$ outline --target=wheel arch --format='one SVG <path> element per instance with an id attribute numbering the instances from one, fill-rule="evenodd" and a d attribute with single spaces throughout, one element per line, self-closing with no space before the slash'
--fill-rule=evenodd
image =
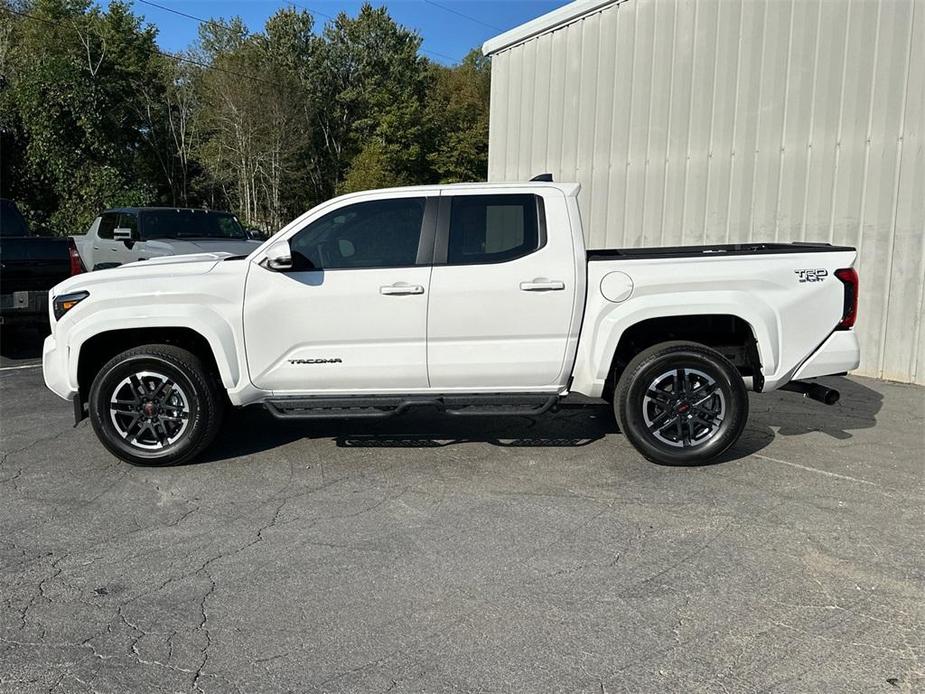
<path id="1" fill-rule="evenodd" d="M 122 327 L 101 330 L 84 336 L 78 341 L 70 342 L 72 376 L 78 387 L 82 400 L 86 401 L 90 385 L 102 366 L 117 354 L 132 348 L 150 344 L 169 344 L 184 348 L 200 357 L 204 362 L 218 377 L 226 389 L 234 386 L 238 379 L 239 371 L 234 354 L 228 354 L 228 348 L 219 336 L 212 331 L 180 324 Z"/>
<path id="2" fill-rule="evenodd" d="M 627 326 L 621 333 L 612 352 L 603 392 L 605 398 L 611 398 L 617 383 L 627 365 L 637 354 L 659 343 L 673 341 L 686 341 L 698 343 L 715 349 L 735 365 L 741 375 L 753 377 L 756 390 L 760 390 L 763 382 L 760 344 L 754 326 L 742 317 L 733 313 L 682 313 L 672 315 L 644 318 Z"/>

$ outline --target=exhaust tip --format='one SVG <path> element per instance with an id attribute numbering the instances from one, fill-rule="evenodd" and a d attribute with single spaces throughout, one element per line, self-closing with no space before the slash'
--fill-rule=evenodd
<path id="1" fill-rule="evenodd" d="M 801 381 L 793 381 L 783 386 L 782 390 L 797 392 L 808 398 L 821 402 L 827 405 L 835 405 L 840 399 L 840 395 L 839 391 L 829 388 L 820 384 Z"/>

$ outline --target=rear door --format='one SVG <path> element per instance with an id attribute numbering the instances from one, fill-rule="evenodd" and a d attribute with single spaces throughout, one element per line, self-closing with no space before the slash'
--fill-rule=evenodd
<path id="1" fill-rule="evenodd" d="M 428 370 L 431 387 L 438 390 L 500 391 L 505 390 L 556 390 L 565 385 L 564 363 L 575 310 L 576 286 L 574 249 L 566 215 L 555 216 L 555 227 L 547 229 L 546 192 L 540 195 L 525 192 L 473 194 L 467 191 L 446 190 L 441 198 L 428 316 Z M 552 189 L 547 193 L 556 211 L 565 207 L 561 192 Z"/>

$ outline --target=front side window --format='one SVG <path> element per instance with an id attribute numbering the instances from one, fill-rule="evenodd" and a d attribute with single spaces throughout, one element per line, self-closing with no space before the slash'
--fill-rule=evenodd
<path id="1" fill-rule="evenodd" d="M 541 245 L 538 220 L 538 204 L 535 196 L 530 194 L 456 196 L 452 200 L 447 251 L 447 264 L 479 264 L 503 262 L 518 258 L 537 250 Z"/>
<path id="2" fill-rule="evenodd" d="M 421 197 L 370 201 L 357 203 L 330 212 L 298 232 L 290 240 L 294 270 L 329 269 L 405 267 L 416 264 L 426 200 Z"/>
<path id="3" fill-rule="evenodd" d="M 113 232 L 117 225 L 119 218 L 119 213 L 105 213 L 101 216 L 97 234 L 100 239 L 113 239 Z"/>

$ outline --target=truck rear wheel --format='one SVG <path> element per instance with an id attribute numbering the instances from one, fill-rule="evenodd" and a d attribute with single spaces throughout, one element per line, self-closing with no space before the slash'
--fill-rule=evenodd
<path id="1" fill-rule="evenodd" d="M 734 366 L 714 349 L 692 342 L 664 342 L 645 350 L 631 360 L 622 375 L 615 391 L 614 410 L 620 428 L 635 448 L 648 460 L 669 465 L 693 465 L 705 463 L 722 454 L 740 438 L 748 416 L 748 396 L 743 380 Z"/>
<path id="2" fill-rule="evenodd" d="M 89 396 L 89 412 L 92 425 L 102 444 L 116 457 L 135 465 L 160 466 L 181 463 L 196 456 L 211 443 L 220 428 L 224 405 L 224 400 L 216 379 L 199 357 L 184 349 L 170 345 L 148 345 L 126 351 L 114 357 L 101 369 L 92 384 Z"/>

